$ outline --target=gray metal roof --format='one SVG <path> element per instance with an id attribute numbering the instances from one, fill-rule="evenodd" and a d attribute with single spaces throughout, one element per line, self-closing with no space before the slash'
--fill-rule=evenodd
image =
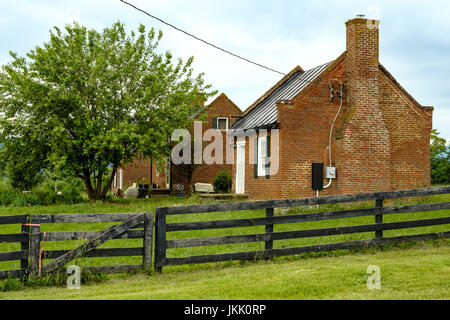
<path id="1" fill-rule="evenodd" d="M 291 99 L 295 96 L 321 73 L 330 63 L 327 63 L 304 72 L 300 70 L 291 75 L 287 80 L 274 90 L 271 94 L 258 104 L 247 114 L 240 119 L 233 125 L 232 130 L 244 130 L 253 128 L 257 128 L 276 123 L 277 119 L 277 109 L 276 105 L 277 101 Z"/>

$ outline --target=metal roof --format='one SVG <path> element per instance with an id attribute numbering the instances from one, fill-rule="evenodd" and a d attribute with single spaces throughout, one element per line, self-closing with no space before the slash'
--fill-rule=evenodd
<path id="1" fill-rule="evenodd" d="M 253 128 L 258 128 L 276 123 L 277 119 L 277 110 L 276 103 L 281 100 L 287 100 L 291 99 L 295 96 L 321 73 L 330 63 L 324 64 L 304 72 L 300 70 L 293 74 L 262 101 L 255 106 L 251 111 L 240 119 L 233 125 L 232 130 L 245 130 Z"/>

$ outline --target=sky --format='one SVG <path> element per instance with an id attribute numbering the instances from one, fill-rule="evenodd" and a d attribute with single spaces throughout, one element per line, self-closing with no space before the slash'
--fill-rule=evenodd
<path id="1" fill-rule="evenodd" d="M 433 128 L 438 129 L 440 135 L 450 141 L 450 1 L 403 1 L 321 0 L 311 1 L 277 0 L 229 0 L 225 1 L 209 0 L 126 0 L 143 10 L 222 48 L 276 70 L 287 73 L 298 65 L 306 70 L 335 59 L 345 50 L 345 22 L 359 14 L 380 20 L 380 61 L 406 90 L 422 105 L 434 107 Z M 194 72 L 204 72 L 206 83 L 211 84 L 213 89 L 225 94 L 244 111 L 249 106 L 281 78 L 280 74 L 258 67 L 226 54 L 187 36 L 137 11 L 118 0 L 0 0 L 0 66 L 12 60 L 9 56 L 10 49 L 22 56 L 35 47 L 49 40 L 49 31 L 55 26 L 62 28 L 65 24 L 76 21 L 85 26 L 100 31 L 118 21 L 123 22 L 128 30 L 137 30 L 140 23 L 164 32 L 159 50 L 171 50 L 174 56 L 185 60 L 194 55 Z"/>

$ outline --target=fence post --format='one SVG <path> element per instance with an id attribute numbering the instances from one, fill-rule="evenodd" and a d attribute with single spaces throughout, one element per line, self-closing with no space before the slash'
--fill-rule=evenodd
<path id="1" fill-rule="evenodd" d="M 30 251 L 30 240 L 29 236 L 28 236 L 26 241 L 22 242 L 21 243 L 21 250 L 23 251 L 27 251 L 29 257 Z M 20 262 L 20 268 L 28 271 L 29 268 L 28 257 L 25 259 L 21 259 Z M 21 232 L 24 234 L 29 235 L 30 233 L 30 226 L 25 224 L 22 224 L 21 227 Z M 29 219 L 29 216 L 26 223 L 28 223 Z"/>
<path id="2" fill-rule="evenodd" d="M 34 276 L 38 275 L 40 262 L 39 259 L 41 234 L 40 229 L 40 224 L 32 224 L 27 222 L 31 219 L 28 218 L 26 223 L 22 224 L 22 232 L 29 236 L 27 242 L 21 243 L 22 250 L 28 250 L 28 261 L 21 260 L 21 268 L 27 268 L 30 274 Z"/>
<path id="3" fill-rule="evenodd" d="M 378 224 L 382 224 L 383 222 L 382 216 L 383 206 L 383 199 L 377 199 L 375 203 L 376 210 L 377 212 L 375 215 L 375 223 Z M 382 238 L 383 236 L 383 231 L 381 230 L 375 232 L 375 238 Z"/>
<path id="4" fill-rule="evenodd" d="M 146 213 L 144 219 L 144 228 L 143 247 L 144 251 L 143 256 L 143 264 L 144 270 L 148 271 L 146 272 L 151 272 L 152 264 L 152 257 L 153 235 L 154 217 L 153 213 Z"/>
<path id="5" fill-rule="evenodd" d="M 155 242 L 155 270 L 158 272 L 162 272 L 162 268 L 165 264 L 166 260 L 166 220 L 167 208 L 156 208 L 156 222 L 155 229 L 156 233 Z"/>
<path id="6" fill-rule="evenodd" d="M 265 229 L 266 236 L 267 235 L 273 233 L 273 223 L 269 224 L 266 224 Z M 266 211 L 266 218 L 270 218 L 274 216 L 274 208 L 267 208 Z M 266 240 L 265 243 L 265 248 L 266 250 L 273 249 L 273 240 Z M 271 235 L 267 237 L 271 238 L 270 239 L 272 238 Z"/>

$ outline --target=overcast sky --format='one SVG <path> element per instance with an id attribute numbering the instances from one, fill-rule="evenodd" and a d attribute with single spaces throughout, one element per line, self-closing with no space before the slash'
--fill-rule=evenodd
<path id="1" fill-rule="evenodd" d="M 434 106 L 433 127 L 439 130 L 442 136 L 450 140 L 450 5 L 448 1 L 353 1 L 235 0 L 220 1 L 204 0 L 126 0 L 152 14 L 225 49 L 285 73 L 299 65 L 305 70 L 335 59 L 345 50 L 345 21 L 363 13 L 368 17 L 380 19 L 380 61 L 415 99 L 424 106 Z M 49 39 L 49 30 L 54 26 L 62 27 L 66 24 L 75 20 L 89 28 L 100 30 L 119 20 L 130 30 L 135 30 L 140 23 L 162 30 L 164 35 L 160 45 L 160 49 L 169 50 L 177 57 L 186 58 L 194 56 L 194 69 L 197 73 L 204 72 L 206 81 L 220 92 L 225 92 L 243 111 L 280 79 L 280 75 L 239 60 L 210 47 L 136 11 L 118 0 L 2 0 L 0 4 L 0 65 L 9 62 L 9 49 L 23 55 Z"/>

